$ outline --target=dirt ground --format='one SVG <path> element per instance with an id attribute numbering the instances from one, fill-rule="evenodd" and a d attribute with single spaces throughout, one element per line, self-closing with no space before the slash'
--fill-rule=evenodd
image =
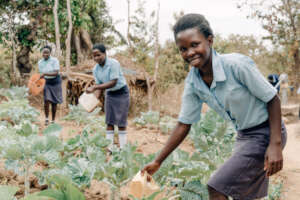
<path id="1" fill-rule="evenodd" d="M 284 181 L 282 199 L 285 200 L 299 200 L 300 198 L 300 154 L 299 156 L 300 150 L 300 121 L 298 121 L 298 122 L 290 124 L 287 125 L 287 128 L 288 138 L 286 146 L 284 150 L 284 165 L 283 170 L 278 174 L 282 176 Z"/>

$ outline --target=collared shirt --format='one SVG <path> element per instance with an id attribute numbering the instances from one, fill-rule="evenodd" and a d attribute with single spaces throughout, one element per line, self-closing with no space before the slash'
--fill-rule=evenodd
<path id="1" fill-rule="evenodd" d="M 186 78 L 184 92 L 182 98 L 182 104 L 179 116 L 179 121 L 185 124 L 191 124 L 196 122 L 200 119 L 202 103 L 205 103 L 225 119 L 231 120 L 236 127 L 237 130 L 240 130 L 253 127 L 267 120 L 268 118 L 267 103 L 276 95 L 277 91 L 262 75 L 257 68 L 253 60 L 246 56 L 236 53 L 220 55 L 213 50 L 212 51 L 213 81 L 209 89 L 200 76 L 199 69 L 193 67 Z"/>
<path id="2" fill-rule="evenodd" d="M 93 70 L 93 75 L 95 79 L 96 84 L 102 84 L 108 82 L 112 80 L 117 79 L 117 84 L 113 87 L 105 90 L 108 91 L 114 91 L 119 89 L 125 86 L 126 84 L 126 80 L 124 76 L 120 65 L 118 61 L 114 59 L 110 58 L 107 57 L 105 62 L 104 66 L 100 66 L 99 64 L 96 64 Z"/>
<path id="3" fill-rule="evenodd" d="M 51 73 L 57 71 L 59 71 L 60 70 L 59 61 L 57 58 L 50 56 L 46 61 L 44 58 L 39 61 L 38 64 L 39 72 L 42 73 Z M 57 77 L 55 76 L 45 76 L 45 78 L 49 79 Z"/>

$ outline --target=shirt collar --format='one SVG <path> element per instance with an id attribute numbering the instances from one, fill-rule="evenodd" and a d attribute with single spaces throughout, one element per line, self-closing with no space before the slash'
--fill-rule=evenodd
<path id="1" fill-rule="evenodd" d="M 216 82 L 222 82 L 226 80 L 226 77 L 221 60 L 219 55 L 213 48 L 212 51 L 212 60 L 213 74 L 214 78 L 212 83 L 211 88 L 215 88 L 216 86 Z"/>
<path id="2" fill-rule="evenodd" d="M 46 61 L 43 57 L 43 61 L 46 62 L 51 60 L 52 58 L 52 56 L 49 56 L 49 57 Z"/>
<path id="3" fill-rule="evenodd" d="M 97 63 L 97 67 L 101 69 L 103 69 L 107 68 L 108 64 L 109 66 L 108 62 L 109 62 L 107 57 L 106 56 L 104 66 L 101 66 L 101 65 Z"/>
<path id="4" fill-rule="evenodd" d="M 218 53 L 213 49 L 212 50 L 212 58 L 213 76 L 214 76 L 213 81 L 211 85 L 211 88 L 215 88 L 216 86 L 216 82 L 222 82 L 226 80 L 226 76 L 224 71 L 221 59 Z M 196 68 L 194 67 L 192 68 L 193 72 L 192 81 L 194 85 L 203 91 L 203 89 L 207 88 L 204 82 L 201 77 L 199 70 Z"/>

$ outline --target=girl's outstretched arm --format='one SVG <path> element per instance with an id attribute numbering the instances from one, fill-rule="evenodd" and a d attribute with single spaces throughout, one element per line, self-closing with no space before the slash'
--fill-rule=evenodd
<path id="1" fill-rule="evenodd" d="M 281 134 L 281 110 L 280 101 L 277 95 L 273 98 L 273 99 L 268 102 L 267 107 L 269 116 L 270 132 L 270 142 L 265 155 L 265 169 L 267 173 L 267 176 L 270 176 L 276 173 L 281 170 L 283 166 L 283 162 Z"/>
<path id="2" fill-rule="evenodd" d="M 178 122 L 174 130 L 173 130 L 171 135 L 162 150 L 152 163 L 149 164 L 144 167 L 142 171 L 143 172 L 147 171 L 150 175 L 154 174 L 159 168 L 163 161 L 167 158 L 169 154 L 171 154 L 173 150 L 177 148 L 177 147 L 185 138 L 188 134 L 190 130 L 191 125 L 189 124 L 184 124 L 180 122 Z"/>

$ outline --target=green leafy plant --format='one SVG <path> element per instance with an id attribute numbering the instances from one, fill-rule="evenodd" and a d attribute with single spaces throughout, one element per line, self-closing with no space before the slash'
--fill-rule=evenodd
<path id="1" fill-rule="evenodd" d="M 104 116 L 100 116 L 99 113 L 101 108 L 96 108 L 93 112 L 89 113 L 83 109 L 80 105 L 69 105 L 69 112 L 65 117 L 64 115 L 63 120 L 70 121 L 74 121 L 78 124 L 76 125 L 86 125 L 85 128 L 87 128 L 93 131 L 99 131 L 104 133 L 105 131 L 106 123 L 105 125 L 105 120 Z"/>
<path id="2" fill-rule="evenodd" d="M 22 122 L 24 120 L 28 120 L 32 122 L 34 122 L 37 118 L 39 114 L 37 110 L 30 106 L 29 107 L 29 103 L 27 99 L 23 99 L 21 100 L 13 100 L 5 101 L 0 104 L 0 118 L 5 119 L 13 123 L 14 124 L 18 124 Z"/>
<path id="3" fill-rule="evenodd" d="M 161 118 L 159 123 L 159 127 L 162 133 L 166 133 L 164 134 L 171 132 L 169 131 L 173 130 L 176 125 L 177 121 L 177 120 L 173 118 L 168 116 L 165 116 Z"/>
<path id="4" fill-rule="evenodd" d="M 98 165 L 96 175 L 97 179 L 106 183 L 110 186 L 111 190 L 111 200 L 120 200 L 120 191 L 121 187 L 127 184 L 141 168 L 143 166 L 151 160 L 152 160 L 154 155 L 150 155 L 146 157 L 142 154 L 136 152 L 136 146 L 129 144 L 127 144 L 124 148 L 120 150 L 116 148 L 113 148 L 112 153 L 110 160 L 102 165 Z"/>
<path id="5" fill-rule="evenodd" d="M 91 182 L 95 175 L 96 171 L 98 165 L 101 165 L 106 162 L 106 147 L 109 145 L 110 141 L 105 139 L 105 138 L 102 134 L 85 129 L 84 129 L 81 134 L 74 136 L 76 137 L 71 138 L 63 143 L 63 151 L 62 155 L 59 160 L 55 162 L 49 163 L 49 168 L 42 171 L 35 172 L 35 174 L 38 178 L 40 184 L 48 184 L 49 178 L 56 174 L 60 174 L 65 176 L 71 179 L 75 185 L 82 189 L 89 187 Z"/>
<path id="6" fill-rule="evenodd" d="M 202 118 L 199 122 L 193 125 L 190 134 L 190 138 L 194 144 L 194 146 L 199 153 L 200 158 L 201 157 L 202 161 L 208 164 L 211 171 L 215 170 L 218 166 L 224 162 L 226 158 L 230 156 L 233 148 L 234 142 L 235 129 L 231 124 L 220 117 L 217 113 L 210 109 Z"/>
<path id="7" fill-rule="evenodd" d="M 15 100 L 20 100 L 24 99 L 28 97 L 28 88 L 24 87 L 26 86 L 21 87 L 17 87 L 16 86 L 12 87 L 8 89 L 3 89 L 5 88 L 0 89 L 0 96 L 2 96 L 6 98 L 6 99 L 10 101 Z"/>
<path id="8" fill-rule="evenodd" d="M 199 181 L 192 181 L 188 182 L 183 186 L 179 188 L 180 196 L 182 200 L 207 200 L 208 198 L 208 192 L 206 186 L 204 185 Z"/>
<path id="9" fill-rule="evenodd" d="M 34 128 L 27 126 L 26 125 L 26 129 L 21 129 L 22 134 L 18 134 L 16 130 L 16 134 L 8 136 L 7 138 L 4 138 L 0 144 L 1 153 L 0 156 L 5 159 L 5 165 L 7 169 L 12 170 L 20 176 L 24 175 L 25 179 L 25 195 L 29 194 L 29 176 L 32 170 L 32 167 L 39 161 L 43 161 L 47 163 L 52 163 L 60 159 L 59 151 L 62 150 L 62 145 L 58 137 L 53 133 L 49 131 L 47 135 L 40 136 L 30 131 L 34 129 Z M 60 126 L 55 124 L 52 126 Z"/>
<path id="10" fill-rule="evenodd" d="M 283 187 L 282 181 L 278 181 L 274 183 L 272 183 L 270 184 L 268 193 L 268 197 L 264 198 L 264 200 L 280 200 L 281 195 Z"/>
<path id="11" fill-rule="evenodd" d="M 157 196 L 158 195 L 162 192 L 159 191 L 157 192 L 155 192 L 147 197 L 137 198 L 131 195 L 128 196 L 133 200 L 155 200 L 155 199 Z M 162 200 L 167 200 L 167 198 L 161 198 L 163 199 L 159 199 Z"/>
<path id="12" fill-rule="evenodd" d="M 140 117 L 136 118 L 133 120 L 136 125 L 143 125 L 141 126 L 148 124 L 158 124 L 159 122 L 159 113 L 155 111 L 150 111 L 146 112 L 141 112 L 141 113 Z"/>
<path id="13" fill-rule="evenodd" d="M 83 194 L 76 188 L 70 179 L 61 175 L 55 175 L 51 177 L 49 181 L 50 183 L 50 189 L 45 190 L 38 193 L 37 196 L 42 197 L 49 197 L 54 200 L 85 200 L 85 198 Z"/>
<path id="14" fill-rule="evenodd" d="M 19 189 L 18 187 L 14 186 L 0 185 L 0 195 L 2 200 L 16 200 L 16 198 L 14 196 Z"/>

